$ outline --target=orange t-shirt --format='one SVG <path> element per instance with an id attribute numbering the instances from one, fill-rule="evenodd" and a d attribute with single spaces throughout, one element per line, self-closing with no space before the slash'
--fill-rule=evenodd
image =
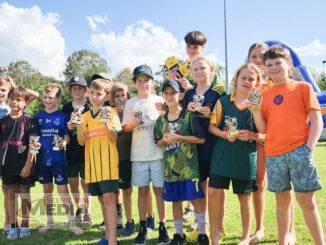
<path id="1" fill-rule="evenodd" d="M 273 87 L 266 90 L 262 93 L 263 99 L 261 109 L 262 116 L 266 123 L 265 154 L 267 156 L 276 156 L 293 150 L 306 143 L 309 134 L 308 115 L 310 110 L 321 110 L 317 99 L 312 89 L 311 85 L 306 82 L 300 82 L 292 80 L 280 85 L 274 85 Z"/>

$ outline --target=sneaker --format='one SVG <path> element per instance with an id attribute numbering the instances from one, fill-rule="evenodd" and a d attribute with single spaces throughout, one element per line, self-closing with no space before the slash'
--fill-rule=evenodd
<path id="1" fill-rule="evenodd" d="M 19 236 L 18 235 L 19 239 L 28 238 L 31 236 L 31 233 L 29 228 L 27 227 L 22 227 L 21 229 L 20 227 Z"/>
<path id="2" fill-rule="evenodd" d="M 200 234 L 199 233 L 198 238 L 197 240 L 199 245 L 209 245 L 209 239 L 207 235 L 205 234 Z"/>
<path id="3" fill-rule="evenodd" d="M 20 232 L 19 228 L 10 228 L 10 229 L 6 238 L 8 239 L 6 240 L 17 240 L 19 237 L 19 230 Z"/>
<path id="4" fill-rule="evenodd" d="M 106 238 L 102 238 L 96 243 L 94 244 L 97 245 L 108 245 L 109 244 L 107 239 Z"/>
<path id="5" fill-rule="evenodd" d="M 122 214 L 120 214 L 122 213 L 118 214 L 117 223 L 117 228 L 118 230 L 123 228 Z"/>
<path id="6" fill-rule="evenodd" d="M 104 221 L 98 226 L 98 230 L 99 229 L 103 231 L 105 230 L 105 222 Z"/>
<path id="7" fill-rule="evenodd" d="M 134 220 L 130 221 L 132 222 L 127 222 L 125 225 L 125 227 L 122 232 L 122 236 L 131 236 L 135 231 L 135 227 Z"/>
<path id="8" fill-rule="evenodd" d="M 77 208 L 75 216 L 75 223 L 77 224 L 81 224 L 82 222 L 82 216 L 83 210 L 81 208 Z"/>
<path id="9" fill-rule="evenodd" d="M 170 243 L 172 245 L 181 245 L 185 244 L 186 240 L 186 236 L 184 233 L 182 237 L 180 234 L 174 234 L 173 239 Z"/>
<path id="10" fill-rule="evenodd" d="M 150 216 L 146 218 L 147 228 L 153 231 L 155 228 L 155 220 L 154 216 Z"/>
<path id="11" fill-rule="evenodd" d="M 159 230 L 158 245 L 162 245 L 169 244 L 170 240 L 168 234 L 168 233 L 165 226 L 161 226 L 160 225 Z"/>
<path id="12" fill-rule="evenodd" d="M 138 234 L 135 239 L 134 242 L 135 245 L 144 245 L 146 244 L 147 236 L 147 232 L 146 228 L 142 227 L 140 227 Z"/>
<path id="13" fill-rule="evenodd" d="M 83 221 L 82 225 L 83 229 L 90 229 L 92 225 L 92 219 L 91 215 L 87 214 L 86 213 L 83 217 Z"/>
<path id="14" fill-rule="evenodd" d="M 195 219 L 195 215 L 193 210 L 189 208 L 186 207 L 184 212 L 183 213 L 183 220 L 187 222 L 188 221 Z"/>

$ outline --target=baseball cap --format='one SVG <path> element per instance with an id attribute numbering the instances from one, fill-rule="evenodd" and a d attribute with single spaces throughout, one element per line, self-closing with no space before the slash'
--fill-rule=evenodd
<path id="1" fill-rule="evenodd" d="M 172 80 L 167 80 L 163 83 L 162 88 L 162 93 L 165 89 L 165 88 L 170 86 L 171 87 L 178 93 L 183 92 L 185 91 L 183 87 L 181 85 L 177 80 L 171 79 Z"/>
<path id="2" fill-rule="evenodd" d="M 112 81 L 111 77 L 106 73 L 102 72 L 101 73 L 97 73 L 93 75 L 92 74 L 91 81 L 92 81 L 96 79 L 103 79 L 107 80 Z"/>
<path id="3" fill-rule="evenodd" d="M 133 70 L 133 76 L 132 80 L 135 81 L 138 76 L 142 75 L 146 75 L 152 78 L 153 80 L 153 75 L 152 70 L 149 66 L 145 65 L 141 65 L 137 67 Z"/>
<path id="4" fill-rule="evenodd" d="M 71 77 L 67 84 L 68 86 L 75 85 L 79 85 L 85 87 L 87 87 L 87 83 L 84 77 L 79 75 L 77 75 L 72 77 Z"/>

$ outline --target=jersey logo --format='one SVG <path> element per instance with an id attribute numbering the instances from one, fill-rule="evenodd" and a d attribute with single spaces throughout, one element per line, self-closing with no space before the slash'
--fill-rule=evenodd
<path id="1" fill-rule="evenodd" d="M 278 95 L 274 97 L 273 103 L 277 105 L 278 105 L 282 104 L 283 100 L 284 99 L 282 95 Z"/>

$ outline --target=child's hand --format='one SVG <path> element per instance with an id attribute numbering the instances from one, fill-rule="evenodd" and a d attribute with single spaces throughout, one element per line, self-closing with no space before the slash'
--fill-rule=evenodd
<path id="1" fill-rule="evenodd" d="M 206 106 L 203 106 L 199 107 L 195 110 L 202 114 L 206 117 L 210 117 L 211 113 L 210 108 Z"/>
<path id="2" fill-rule="evenodd" d="M 66 140 L 62 140 L 61 142 L 60 140 L 59 147 L 61 150 L 63 150 L 61 149 L 66 150 L 67 142 Z"/>
<path id="3" fill-rule="evenodd" d="M 185 91 L 186 91 L 192 88 L 192 86 L 189 81 L 189 80 L 183 77 L 184 78 L 179 78 L 177 79 Z"/>
<path id="4" fill-rule="evenodd" d="M 132 127 L 135 127 L 139 125 L 140 124 L 140 120 L 142 119 L 135 117 L 134 117 L 129 121 L 129 125 L 130 123 Z"/>
<path id="5" fill-rule="evenodd" d="M 196 106 L 194 102 L 189 102 L 187 108 L 188 110 L 194 112 L 196 108 Z"/>
<path id="6" fill-rule="evenodd" d="M 168 133 L 164 135 L 166 138 L 168 144 L 174 144 L 180 141 L 180 136 L 178 134 L 172 133 Z"/>
<path id="7" fill-rule="evenodd" d="M 26 163 L 20 173 L 20 175 L 22 178 L 26 178 L 26 177 L 30 176 L 31 170 L 31 166 L 27 164 Z"/>
<path id="8" fill-rule="evenodd" d="M 177 80 L 178 76 L 177 78 L 177 73 L 174 71 L 168 71 L 168 78 L 173 80 Z"/>
<path id="9" fill-rule="evenodd" d="M 240 140 L 244 141 L 248 141 L 251 140 L 251 131 L 247 130 L 240 130 L 238 135 L 237 133 L 237 138 Z"/>
<path id="10" fill-rule="evenodd" d="M 67 122 L 67 126 L 70 131 L 76 128 L 77 125 L 72 123 L 73 122 L 69 121 Z"/>

